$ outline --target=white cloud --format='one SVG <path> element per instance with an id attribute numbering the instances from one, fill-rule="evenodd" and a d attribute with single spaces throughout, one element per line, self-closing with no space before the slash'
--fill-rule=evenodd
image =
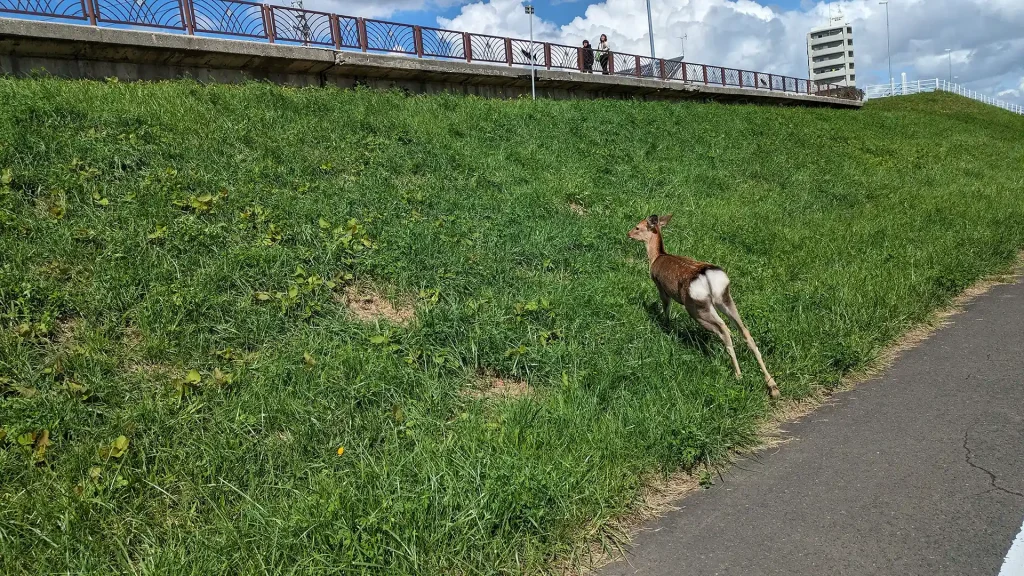
<path id="1" fill-rule="evenodd" d="M 468 0 L 305 0 L 304 4 L 307 8 L 352 16 L 372 18 L 387 18 L 399 11 L 416 11 L 447 7 L 466 3 Z M 282 0 L 274 0 L 278 2 L 287 3 Z"/>
<path id="2" fill-rule="evenodd" d="M 1020 82 L 1024 74 L 1024 0 L 895 0 L 889 4 L 893 76 L 906 72 L 909 78 L 944 78 L 950 73 L 946 47 L 952 50 L 953 74 L 970 87 L 993 95 L 1004 90 L 1021 90 Z M 828 23 L 829 9 L 827 3 L 802 0 L 800 9 L 784 10 L 753 0 L 651 0 L 658 56 L 678 56 L 681 50 L 680 36 L 687 35 L 686 60 L 803 77 L 807 76 L 805 35 L 811 27 Z M 613 48 L 619 51 L 642 54 L 650 52 L 645 3 L 637 0 L 607 0 L 590 4 L 583 15 L 560 27 L 544 19 L 540 13 L 535 24 L 536 38 L 575 46 L 584 39 L 595 41 L 601 33 L 607 33 Z M 858 84 L 886 82 L 887 67 L 885 7 L 876 0 L 848 0 L 832 3 L 833 14 L 839 10 L 854 29 Z M 520 0 L 481 0 L 462 7 L 460 14 L 449 20 L 439 18 L 439 24 L 447 28 L 505 36 L 526 37 L 529 24 Z M 1008 93 L 1007 98 L 1021 99 Z"/>

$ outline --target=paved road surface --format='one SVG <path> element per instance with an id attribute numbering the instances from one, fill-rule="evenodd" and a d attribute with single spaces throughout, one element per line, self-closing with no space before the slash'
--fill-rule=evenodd
<path id="1" fill-rule="evenodd" d="M 901 357 L 884 376 L 860 385 L 786 430 L 795 440 L 757 458 L 739 461 L 713 488 L 683 499 L 681 509 L 651 523 L 638 536 L 626 560 L 603 569 L 602 576 L 649 575 L 793 575 L 945 575 L 1024 576 L 1024 534 L 1008 557 L 1008 553 L 1024 522 L 1024 283 L 993 288 L 952 319 L 953 323 Z"/>

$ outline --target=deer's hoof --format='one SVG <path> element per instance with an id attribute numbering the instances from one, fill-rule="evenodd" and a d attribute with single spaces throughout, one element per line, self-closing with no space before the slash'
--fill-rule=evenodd
<path id="1" fill-rule="evenodd" d="M 736 380 L 740 380 L 742 379 L 742 375 L 740 372 L 736 372 L 735 375 Z"/>
<path id="2" fill-rule="evenodd" d="M 769 389 L 770 398 L 774 399 L 778 399 L 780 396 L 780 392 L 778 388 L 774 387 L 773 387 Z"/>

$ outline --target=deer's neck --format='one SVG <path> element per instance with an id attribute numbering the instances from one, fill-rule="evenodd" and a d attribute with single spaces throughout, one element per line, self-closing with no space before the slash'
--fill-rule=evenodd
<path id="1" fill-rule="evenodd" d="M 646 250 L 650 265 L 653 265 L 654 261 L 660 256 L 666 254 L 664 247 L 661 234 L 655 234 L 651 239 L 646 242 Z"/>

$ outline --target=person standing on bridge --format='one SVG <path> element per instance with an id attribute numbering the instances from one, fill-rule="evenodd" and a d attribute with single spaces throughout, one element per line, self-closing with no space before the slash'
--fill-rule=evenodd
<path id="1" fill-rule="evenodd" d="M 582 42 L 582 58 L 583 72 L 588 73 L 593 73 L 593 67 L 595 59 L 594 51 L 588 39 Z"/>
<path id="2" fill-rule="evenodd" d="M 603 74 L 607 75 L 609 72 L 609 63 L 611 56 L 607 35 L 603 34 L 600 37 L 600 41 L 598 47 L 598 51 L 599 53 L 598 58 L 602 68 Z"/>

